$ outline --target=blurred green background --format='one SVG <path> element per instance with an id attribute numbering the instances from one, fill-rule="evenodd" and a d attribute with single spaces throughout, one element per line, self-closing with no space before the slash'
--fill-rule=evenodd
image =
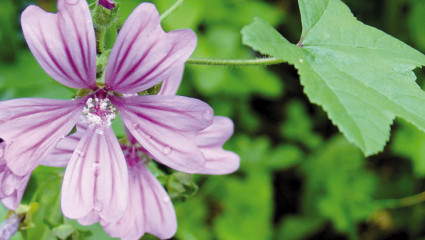
<path id="1" fill-rule="evenodd" d="M 179 94 L 203 99 L 213 107 L 216 115 L 229 116 L 235 123 L 235 134 L 224 147 L 241 155 L 241 169 L 234 174 L 222 176 L 193 175 L 193 181 L 199 188 L 194 196 L 175 198 L 174 203 L 178 218 L 178 231 L 175 238 L 184 240 L 209 239 L 230 240 L 269 239 L 284 240 L 309 239 L 425 239 L 425 205 L 421 202 L 425 197 L 404 198 L 425 191 L 425 134 L 405 122 L 398 120 L 393 124 L 391 138 L 384 152 L 366 159 L 359 150 L 345 140 L 320 107 L 311 104 L 303 93 L 296 70 L 291 66 L 282 64 L 268 67 L 230 67 L 187 65 Z M 275 26 L 281 34 L 295 44 L 302 32 L 297 0 L 186 0 L 183 5 L 162 23 L 166 31 L 183 28 L 192 28 L 198 34 L 198 45 L 192 57 L 236 59 L 255 58 L 257 54 L 241 44 L 240 29 L 258 16 Z M 28 4 L 36 4 L 49 11 L 56 12 L 56 0 L 1 0 L 0 5 L 0 100 L 24 97 L 36 97 L 68 99 L 76 93 L 63 87 L 45 74 L 28 50 L 20 28 L 19 15 Z M 15 236 L 14 239 L 108 239 L 99 225 L 84 227 L 62 217 L 59 207 L 59 193 L 63 169 L 40 167 L 34 172 L 23 203 L 37 202 L 39 207 L 32 217 L 32 225 Z M 425 0 L 346 0 L 345 2 L 360 21 L 380 29 L 425 53 Z M 135 0 L 121 0 L 119 14 L 121 24 L 141 1 Z M 161 13 L 173 4 L 173 0 L 153 0 Z M 424 70 L 417 70 L 418 83 L 423 85 L 425 78 Z M 196 186 L 185 186 L 189 193 Z M 4 216 L 7 210 L 2 208 L 0 212 Z M 156 239 L 147 235 L 142 239 Z"/>

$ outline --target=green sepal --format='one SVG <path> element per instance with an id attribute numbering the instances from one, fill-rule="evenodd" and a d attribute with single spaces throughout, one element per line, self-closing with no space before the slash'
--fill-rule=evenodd
<path id="1" fill-rule="evenodd" d="M 191 197 L 198 191 L 198 187 L 194 181 L 193 180 L 193 176 L 190 174 L 188 174 L 180 172 L 176 172 L 170 175 L 169 175 L 165 186 L 166 186 L 169 195 L 171 199 L 179 201 L 184 201 Z"/>

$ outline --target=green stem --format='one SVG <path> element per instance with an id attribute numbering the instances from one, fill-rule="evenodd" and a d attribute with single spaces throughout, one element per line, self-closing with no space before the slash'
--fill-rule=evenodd
<path id="1" fill-rule="evenodd" d="M 380 200 L 386 209 L 387 208 L 399 208 L 406 207 L 418 204 L 424 202 L 425 202 L 425 192 L 421 192 L 421 193 L 411 196 L 403 198 L 397 199 Z"/>
<path id="2" fill-rule="evenodd" d="M 182 4 L 184 0 L 177 0 L 169 9 L 162 14 L 161 13 L 160 20 L 161 21 L 162 21 L 166 18 L 172 13 Z"/>
<path id="3" fill-rule="evenodd" d="M 104 28 L 102 28 L 99 33 L 99 42 L 98 46 L 101 53 L 104 53 L 105 52 L 104 43 L 106 33 L 106 29 Z"/>
<path id="4" fill-rule="evenodd" d="M 208 59 L 202 58 L 204 59 L 196 58 L 191 58 L 187 61 L 186 62 L 187 64 L 206 65 L 228 66 L 255 66 L 279 64 L 285 62 L 284 60 L 271 57 L 267 58 L 248 59 L 242 60 L 235 60 L 213 59 Z"/>

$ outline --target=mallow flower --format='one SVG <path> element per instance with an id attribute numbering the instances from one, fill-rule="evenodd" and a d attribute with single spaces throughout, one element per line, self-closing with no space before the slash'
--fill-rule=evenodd
<path id="1" fill-rule="evenodd" d="M 167 193 L 157 179 L 149 170 L 147 166 L 154 159 L 148 151 L 138 142 L 126 127 L 126 141 L 120 141 L 120 145 L 124 153 L 129 172 L 128 176 L 129 186 L 128 206 L 124 215 L 117 221 L 110 222 L 106 221 L 93 212 L 77 220 L 84 225 L 88 225 L 99 221 L 105 231 L 112 237 L 117 237 L 128 240 L 141 238 L 146 233 L 150 233 L 162 239 L 171 238 L 175 233 L 177 229 L 177 224 L 175 212 L 171 201 Z M 233 123 L 229 118 L 220 116 L 214 117 L 212 125 L 196 134 L 196 143 L 204 156 L 206 161 L 205 168 L 198 172 L 205 174 L 227 174 L 238 170 L 240 160 L 239 156 L 233 152 L 224 150 L 223 145 L 230 137 L 233 133 Z M 77 131 L 73 134 L 60 141 L 54 150 L 44 162 L 49 162 L 55 159 L 64 166 L 81 138 L 87 130 L 87 125 L 81 122 L 77 124 Z M 159 95 L 175 94 L 179 85 L 180 81 L 173 81 L 171 85 L 168 80 L 164 80 Z"/>
<path id="2" fill-rule="evenodd" d="M 124 215 L 120 220 L 113 222 L 107 222 L 100 218 L 100 223 L 106 232 L 112 237 L 117 237 L 127 240 L 135 240 L 141 238 L 146 232 L 154 235 L 161 239 L 167 239 L 172 237 L 175 233 L 177 229 L 177 224 L 175 212 L 172 204 L 168 195 L 156 178 L 148 169 L 146 165 L 153 158 L 132 135 L 126 128 L 128 142 L 121 145 L 125 155 L 129 171 L 129 201 L 127 209 Z M 230 137 L 233 133 L 233 123 L 229 118 L 220 116 L 214 117 L 212 125 L 201 131 L 196 134 L 196 143 L 205 158 L 205 168 L 195 173 L 212 174 L 227 174 L 238 170 L 240 160 L 239 156 L 233 152 L 224 150 L 223 145 Z M 180 83 L 181 77 L 178 81 L 171 82 L 167 79 L 163 82 L 162 87 L 158 95 L 171 95 L 175 94 Z M 96 219 L 90 219 L 87 223 L 93 223 Z"/>
<path id="3" fill-rule="evenodd" d="M 146 232 L 156 236 L 161 239 L 167 239 L 172 237 L 176 233 L 177 227 L 177 221 L 173 205 L 168 195 L 160 183 L 149 170 L 146 165 L 151 159 L 148 152 L 140 146 L 136 139 L 127 131 L 128 144 L 122 146 L 125 154 L 129 170 L 129 201 L 127 209 L 124 215 L 120 220 L 113 222 L 108 222 L 101 219 L 100 223 L 106 232 L 112 237 L 118 237 L 125 240 L 136 240 L 141 238 Z M 197 142 L 202 146 L 201 151 L 205 154 L 206 164 L 205 169 L 199 172 L 206 174 L 226 174 L 236 171 L 239 166 L 239 156 L 232 152 L 223 150 L 222 145 L 233 134 L 233 124 L 231 120 L 225 117 L 215 117 L 212 125 L 197 135 Z"/>
<path id="4" fill-rule="evenodd" d="M 110 126 L 119 111 L 125 125 L 137 140 L 156 160 L 177 170 L 191 173 L 204 170 L 205 158 L 196 143 L 196 134 L 212 124 L 213 111 L 206 103 L 195 99 L 179 96 L 162 96 L 158 95 L 123 97 L 127 94 L 134 94 L 148 89 L 167 79 L 179 78 L 185 62 L 194 50 L 196 43 L 196 35 L 190 30 L 178 30 L 165 33 L 161 28 L 158 13 L 154 5 L 147 3 L 140 4 L 127 19 L 117 38 L 106 67 L 104 81 L 96 82 L 96 41 L 89 9 L 85 0 L 58 0 L 58 13 L 49 13 L 34 5 L 27 7 L 22 14 L 21 21 L 24 36 L 31 51 L 43 69 L 54 79 L 67 87 L 84 90 L 72 100 L 36 99 L 32 98 L 11 100 L 0 102 L 0 136 L 4 141 L 3 157 L 10 171 L 19 176 L 28 175 L 52 150 L 62 138 L 69 134 L 82 114 L 89 127 L 81 138 L 74 151 L 65 172 L 62 188 L 61 203 L 63 214 L 69 218 L 78 219 L 94 212 L 107 222 L 116 221 L 122 217 L 127 207 L 128 199 L 128 178 L 126 161 L 120 146 Z"/>
<path id="5" fill-rule="evenodd" d="M 149 170 L 147 166 L 153 159 L 151 155 L 142 146 L 126 128 L 127 141 L 121 141 L 120 145 L 124 153 L 129 172 L 128 177 L 129 185 L 128 206 L 123 216 L 117 221 L 108 222 L 93 211 L 89 214 L 77 220 L 84 225 L 89 225 L 99 221 L 106 233 L 113 237 L 117 237 L 130 240 L 140 238 L 146 233 L 150 233 L 162 239 L 167 239 L 172 237 L 175 233 L 177 229 L 176 215 L 170 198 L 165 190 L 156 178 Z M 227 141 L 233 132 L 233 123 L 228 117 L 216 116 L 212 125 L 198 133 L 196 137 L 196 141 L 202 152 L 205 157 L 206 162 L 205 169 L 199 172 L 205 174 L 227 174 L 236 171 L 239 166 L 239 156 L 232 152 L 224 150 L 222 147 L 225 141 Z M 59 143 L 49 156 L 43 161 L 48 163 L 56 159 L 57 166 L 66 166 L 67 162 L 72 154 L 73 149 L 79 144 L 80 139 L 88 129 L 87 124 L 81 122 L 77 124 L 77 131 L 73 134 L 63 139 Z"/>

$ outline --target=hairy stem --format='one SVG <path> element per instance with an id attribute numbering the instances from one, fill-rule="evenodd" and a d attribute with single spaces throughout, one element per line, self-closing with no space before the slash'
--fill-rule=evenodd
<path id="1" fill-rule="evenodd" d="M 99 42 L 98 46 L 101 53 L 104 53 L 105 51 L 104 45 L 104 41 L 106 33 L 106 29 L 102 28 L 99 32 Z"/>
<path id="2" fill-rule="evenodd" d="M 241 60 L 236 60 L 214 59 L 208 59 L 202 58 L 204 59 L 196 58 L 191 58 L 187 61 L 186 62 L 187 64 L 206 65 L 228 66 L 255 66 L 268 65 L 279 64 L 284 62 L 284 60 L 283 60 L 270 57 L 268 58 L 247 59 Z"/>
<path id="3" fill-rule="evenodd" d="M 182 4 L 184 0 L 177 0 L 169 9 L 162 14 L 161 13 L 160 20 L 161 21 L 162 21 L 166 18 L 172 13 Z"/>

